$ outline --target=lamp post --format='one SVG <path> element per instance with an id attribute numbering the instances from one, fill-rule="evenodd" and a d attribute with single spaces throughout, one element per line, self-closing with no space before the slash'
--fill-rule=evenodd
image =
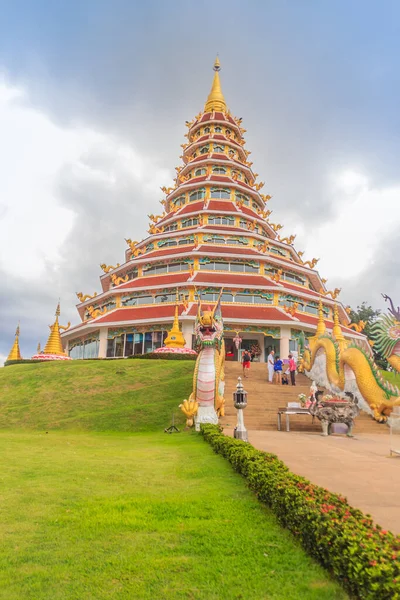
<path id="1" fill-rule="evenodd" d="M 247 431 L 244 425 L 244 421 L 243 410 L 247 405 L 247 392 L 244 390 L 241 377 L 238 377 L 238 383 L 236 387 L 236 391 L 233 393 L 233 397 L 234 405 L 237 410 L 237 425 L 234 431 L 234 438 L 244 441 L 248 442 L 248 436 Z"/>

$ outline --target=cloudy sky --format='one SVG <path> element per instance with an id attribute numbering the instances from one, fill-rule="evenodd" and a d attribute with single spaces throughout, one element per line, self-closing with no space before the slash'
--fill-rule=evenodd
<path id="1" fill-rule="evenodd" d="M 171 185 L 186 130 L 185 123 L 202 109 L 211 85 L 213 60 L 218 52 L 223 67 L 221 78 L 226 99 L 234 115 L 242 117 L 254 169 L 266 183 L 264 191 L 272 195 L 273 221 L 285 224 L 284 234 L 297 233 L 296 245 L 309 258 L 320 257 L 319 269 L 331 288 L 342 287 L 341 300 L 354 306 L 364 301 L 383 309 L 382 291 L 400 303 L 400 67 L 400 5 L 397 1 L 339 0 L 220 0 L 217 4 L 199 0 L 67 0 L 16 0 L 1 3 L 0 47 L 0 363 L 9 352 L 17 323 L 21 323 L 21 350 L 26 358 L 35 351 L 38 341 L 45 342 L 59 296 L 62 304 L 62 322 L 78 323 L 75 291 L 99 292 L 100 263 L 114 264 L 123 260 L 126 237 L 141 239 L 148 225 L 147 214 L 160 212 L 161 185 Z"/>

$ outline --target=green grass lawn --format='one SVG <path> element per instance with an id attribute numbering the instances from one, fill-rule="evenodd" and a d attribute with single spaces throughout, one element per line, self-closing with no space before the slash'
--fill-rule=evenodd
<path id="1" fill-rule="evenodd" d="M 7 600 L 101 600 L 106 598 L 151 600 L 172 599 L 334 600 L 347 598 L 345 592 L 317 565 L 308 557 L 287 532 L 281 529 L 270 512 L 262 506 L 224 459 L 212 453 L 210 448 L 196 433 L 182 433 L 169 436 L 161 433 L 131 435 L 122 433 L 20 432 L 2 431 L 0 435 L 0 539 L 0 598 Z"/>
<path id="2" fill-rule="evenodd" d="M 384 371 L 382 369 L 381 373 L 382 375 L 386 380 L 400 388 L 400 375 L 399 373 Z"/>
<path id="3" fill-rule="evenodd" d="M 118 361 L 73 361 L 66 363 L 50 363 L 14 365 L 0 369 L 0 429 L 13 428 L 51 430 L 58 429 L 108 431 L 144 431 L 164 429 L 171 421 L 173 410 L 180 424 L 184 419 L 178 405 L 191 394 L 194 365 L 193 361 L 145 360 L 122 360 Z"/>

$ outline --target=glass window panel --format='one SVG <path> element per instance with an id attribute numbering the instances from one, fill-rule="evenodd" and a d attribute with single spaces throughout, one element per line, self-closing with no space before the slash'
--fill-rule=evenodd
<path id="1" fill-rule="evenodd" d="M 137 300 L 139 305 L 146 304 L 152 304 L 153 302 L 153 297 L 151 296 L 144 296 L 137 298 Z"/>
<path id="2" fill-rule="evenodd" d="M 252 295 L 238 294 L 235 297 L 235 302 L 248 303 L 252 303 L 253 301 L 253 297 Z"/>
<path id="3" fill-rule="evenodd" d="M 233 295 L 228 293 L 222 293 L 221 297 L 221 301 L 224 302 L 233 302 Z"/>
<path id="4" fill-rule="evenodd" d="M 214 265 L 215 270 L 224 271 L 229 271 L 229 263 L 219 262 L 215 262 Z"/>
<path id="5" fill-rule="evenodd" d="M 115 338 L 115 357 L 119 357 L 123 356 L 124 342 L 124 335 L 123 335 Z"/>
<path id="6" fill-rule="evenodd" d="M 146 332 L 144 335 L 144 353 L 147 353 L 152 352 L 153 348 L 152 333 L 150 332 Z"/>
<path id="7" fill-rule="evenodd" d="M 110 339 L 108 340 L 107 341 L 107 351 L 106 356 L 109 357 L 114 357 L 114 339 Z"/>
<path id="8" fill-rule="evenodd" d="M 244 272 L 244 265 L 240 263 L 231 263 L 230 266 L 230 270 L 233 272 Z"/>
<path id="9" fill-rule="evenodd" d="M 244 271 L 247 272 L 258 272 L 259 269 L 258 266 L 256 266 L 245 264 L 244 267 Z"/>
<path id="10" fill-rule="evenodd" d="M 134 354 L 142 354 L 143 338 L 143 334 L 141 333 L 135 333 L 134 336 Z"/>

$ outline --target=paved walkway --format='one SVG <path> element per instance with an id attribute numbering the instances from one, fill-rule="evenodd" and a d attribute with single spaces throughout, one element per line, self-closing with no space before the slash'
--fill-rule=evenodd
<path id="1" fill-rule="evenodd" d="M 375 521 L 384 528 L 400 535 L 400 457 L 389 458 L 390 452 L 390 434 L 361 434 L 351 439 L 344 436 L 335 435 L 324 438 L 320 434 L 310 433 L 259 431 L 249 431 L 249 441 L 258 449 L 274 453 L 294 472 L 307 478 L 313 483 L 346 496 L 350 504 L 371 515 Z"/>

